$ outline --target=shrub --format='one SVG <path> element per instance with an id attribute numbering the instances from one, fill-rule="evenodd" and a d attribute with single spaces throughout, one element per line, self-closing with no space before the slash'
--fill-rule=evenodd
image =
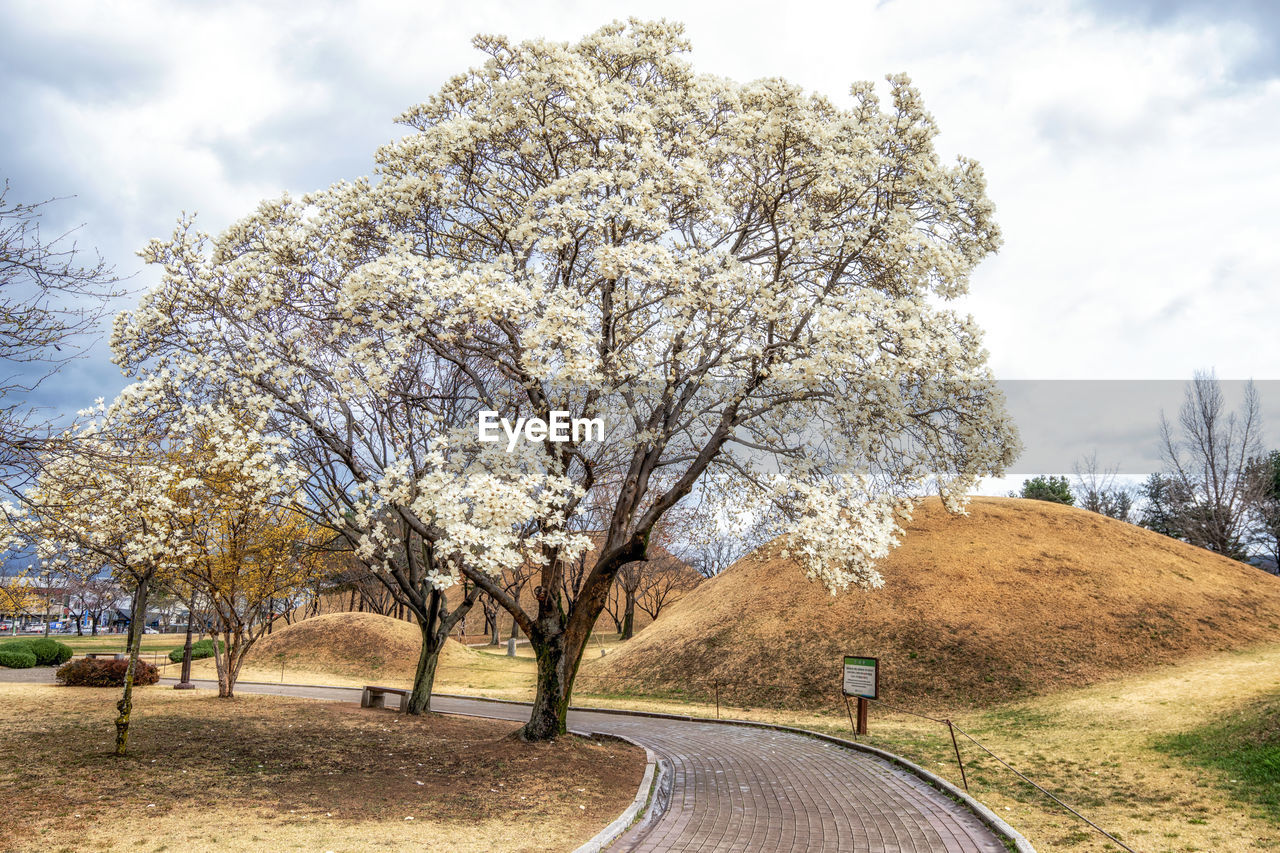
<path id="1" fill-rule="evenodd" d="M 50 638 L 37 638 L 24 641 L 35 655 L 37 659 L 37 665 L 45 666 L 62 664 L 70 660 L 73 654 L 72 649 L 66 645 Z"/>
<path id="2" fill-rule="evenodd" d="M 206 638 L 192 643 L 191 660 L 198 660 L 213 657 L 213 639 Z M 168 657 L 171 662 L 180 663 L 183 658 L 184 647 L 180 646 L 169 652 Z M 225 650 L 225 643 L 218 640 L 219 651 Z"/>
<path id="3" fill-rule="evenodd" d="M 71 647 L 49 638 L 31 638 L 29 639 L 13 640 L 3 644 L 0 648 L 9 649 L 24 649 L 36 657 L 36 665 L 45 666 L 62 664 L 69 660 L 73 653 Z"/>
<path id="4" fill-rule="evenodd" d="M 14 643 L 0 646 L 0 667 L 13 668 L 30 668 L 36 666 L 36 657 L 34 653 L 23 645 Z"/>
<path id="5" fill-rule="evenodd" d="M 82 658 L 65 664 L 56 673 L 57 681 L 68 686 L 115 687 L 123 686 L 129 660 L 106 660 Z M 154 684 L 160 679 L 158 669 L 152 664 L 139 660 L 136 666 L 134 676 L 134 685 L 139 686 Z"/>

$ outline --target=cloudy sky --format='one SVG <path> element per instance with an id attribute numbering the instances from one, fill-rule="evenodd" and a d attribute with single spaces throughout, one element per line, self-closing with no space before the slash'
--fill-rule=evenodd
<path id="1" fill-rule="evenodd" d="M 157 279 L 133 254 L 150 238 L 167 235 L 181 211 L 198 211 L 203 228 L 216 231 L 266 197 L 306 191 L 369 173 L 375 147 L 401 133 L 392 118 L 436 89 L 446 77 L 480 62 L 469 38 L 480 31 L 571 40 L 616 17 L 665 17 L 686 22 L 698 69 L 743 80 L 778 75 L 846 101 L 849 83 L 903 71 L 911 74 L 941 126 L 940 152 L 976 157 L 985 167 L 1005 238 L 1003 251 L 980 268 L 964 306 L 984 325 L 996 375 L 1013 380 L 1185 380 L 1198 368 L 1229 378 L 1280 379 L 1275 285 L 1280 268 L 1280 17 L 1265 0 L 1228 2 L 926 2 L 919 0 L 816 2 L 431 2 L 305 3 L 11 2 L 0 5 L 0 175 L 10 180 L 10 201 L 70 196 L 49 211 L 47 229 L 84 223 L 77 240 L 97 249 L 141 290 Z M 1119 407 L 1082 396 L 1067 415 L 1096 431 L 1076 443 L 1099 447 L 1099 460 L 1140 472 L 1153 453 L 1159 406 L 1177 406 L 1179 382 L 1165 382 L 1163 402 Z M 42 401 L 69 412 L 123 385 L 101 348 L 42 388 Z M 1029 424 L 1023 428 L 1031 453 L 1068 452 Z M 1055 392 L 1040 390 L 1019 418 L 1036 420 Z M 1280 429 L 1279 388 L 1263 401 Z M 1031 472 L 1055 464 L 1032 455 Z"/>

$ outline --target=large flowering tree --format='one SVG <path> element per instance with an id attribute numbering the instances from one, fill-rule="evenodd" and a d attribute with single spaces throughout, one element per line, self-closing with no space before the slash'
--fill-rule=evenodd
<path id="1" fill-rule="evenodd" d="M 679 25 L 633 21 L 605 27 L 576 44 L 476 39 L 488 59 L 400 118 L 411 132 L 379 150 L 377 178 L 267 202 L 215 240 L 186 223 L 147 252 L 165 278 L 115 329 L 114 346 L 123 365 L 142 371 L 165 370 L 263 413 L 301 448 L 318 502 L 376 566 L 398 543 L 397 525 L 427 545 L 429 581 L 442 589 L 465 577 L 509 610 L 538 653 L 538 689 L 525 738 L 550 738 L 561 732 L 581 653 L 620 567 L 645 556 L 654 525 L 680 502 L 698 501 L 707 519 L 749 512 L 789 536 L 810 577 L 835 590 L 881 583 L 873 564 L 894 545 L 911 498 L 931 487 L 955 510 L 977 477 L 1002 471 L 1018 443 L 991 381 L 977 326 L 945 305 L 966 290 L 969 271 L 999 243 L 980 167 L 966 159 L 944 165 L 933 148 L 934 123 L 905 77 L 890 77 L 888 105 L 866 84 L 855 84 L 847 107 L 776 78 L 744 84 L 693 73 Z M 478 441 L 477 416 L 488 408 L 511 420 L 562 412 L 605 421 L 605 441 Z M 526 608 L 501 589 L 501 571 L 534 565 L 536 607 Z M 595 538 L 596 560 L 573 594 L 560 580 Z M 579 517 L 596 493 L 610 494 L 605 521 L 588 534 Z"/>

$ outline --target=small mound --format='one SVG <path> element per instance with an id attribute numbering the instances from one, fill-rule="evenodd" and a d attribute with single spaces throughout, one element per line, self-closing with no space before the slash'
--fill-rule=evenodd
<path id="1" fill-rule="evenodd" d="M 818 584 L 807 580 L 777 542 L 764 546 L 689 593 L 615 654 L 583 664 L 579 685 L 594 690 L 593 674 L 654 690 L 708 695 L 719 680 L 726 701 L 800 706 L 838 702 L 842 655 L 854 654 L 880 657 L 882 699 L 912 708 L 979 706 L 1097 681 L 1210 652 L 1280 640 L 1280 578 L 1144 529 L 1072 507 L 1025 499 L 976 498 L 967 517 L 949 515 L 936 499 L 919 505 L 902 543 L 880 566 L 886 586 L 871 592 L 855 590 L 834 597 Z"/>
<path id="2" fill-rule="evenodd" d="M 421 646 L 421 633 L 415 624 L 376 614 L 355 612 L 316 616 L 300 621 L 262 637 L 251 650 L 245 665 L 265 668 L 286 666 L 289 670 L 334 674 L 358 678 L 369 677 L 413 679 Z M 476 654 L 450 638 L 440 656 L 440 666 L 466 664 Z"/>

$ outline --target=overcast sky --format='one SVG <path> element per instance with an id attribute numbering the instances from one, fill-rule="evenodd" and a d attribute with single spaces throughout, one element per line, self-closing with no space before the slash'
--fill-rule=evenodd
<path id="1" fill-rule="evenodd" d="M 198 211 L 203 229 L 217 231 L 265 197 L 303 192 L 370 173 L 374 148 L 401 133 L 392 118 L 436 90 L 446 77 L 481 61 L 469 38 L 480 31 L 572 40 L 616 17 L 665 17 L 686 22 L 697 69 L 742 80 L 779 75 L 848 103 L 849 83 L 904 71 L 912 76 L 941 127 L 940 153 L 974 156 L 986 169 L 1006 245 L 977 271 L 966 305 L 986 330 L 993 368 L 1004 379 L 1186 379 L 1199 368 L 1230 378 L 1280 379 L 1275 283 L 1280 272 L 1280 18 L 1267 2 L 887 2 L 538 2 L 202 3 L 10 2 L 0 5 L 0 174 L 11 182 L 10 201 L 74 195 L 50 210 L 48 228 L 84 223 L 78 242 L 96 248 L 140 289 L 157 280 L 133 254 L 151 238 L 168 235 L 181 211 Z M 41 392 L 49 405 L 70 411 L 117 391 L 123 382 L 102 349 L 54 380 Z M 1158 411 L 1149 412 L 1151 437 L 1099 448 L 1100 461 L 1130 468 L 1154 447 Z M 1144 435 L 1138 410 L 1124 417 L 1130 434 Z M 1280 391 L 1264 399 L 1280 425 Z"/>

